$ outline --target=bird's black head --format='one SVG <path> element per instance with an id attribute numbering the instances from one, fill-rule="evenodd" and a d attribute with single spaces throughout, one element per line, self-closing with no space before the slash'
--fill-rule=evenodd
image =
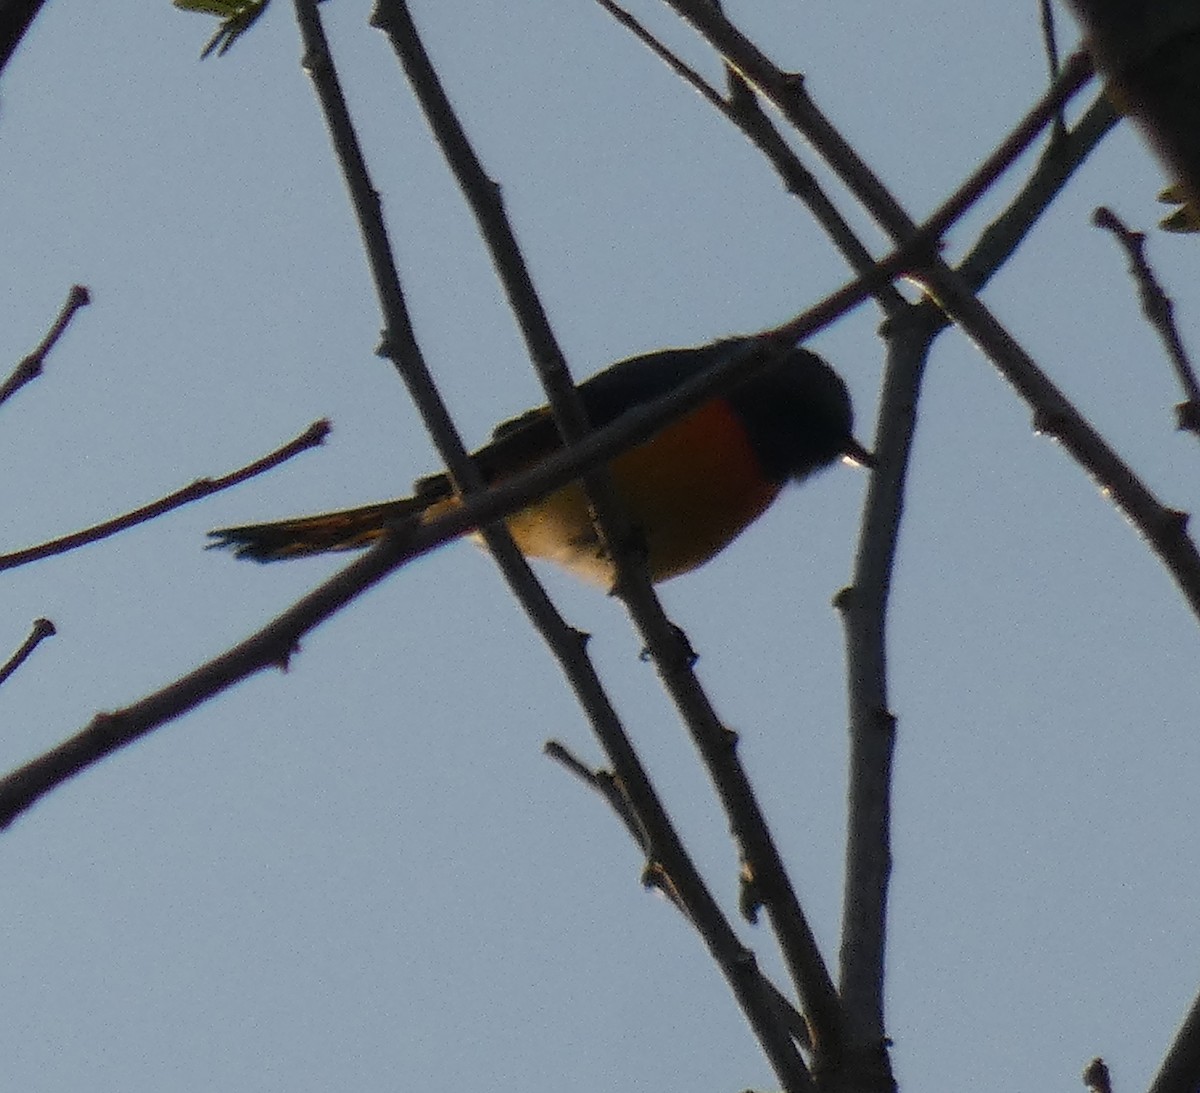
<path id="1" fill-rule="evenodd" d="M 872 456 L 853 436 L 853 410 L 846 384 L 818 355 L 797 346 L 770 368 L 731 392 L 728 398 L 744 422 L 765 474 L 774 481 L 799 480 L 845 456 L 870 467 L 875 464 Z"/>

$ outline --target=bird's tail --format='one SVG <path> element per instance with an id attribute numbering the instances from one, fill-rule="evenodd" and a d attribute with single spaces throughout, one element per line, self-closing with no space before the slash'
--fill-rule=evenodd
<path id="1" fill-rule="evenodd" d="M 389 501 L 351 509 L 266 523 L 216 529 L 208 533 L 213 540 L 208 547 L 231 549 L 237 557 L 267 562 L 326 552 L 351 550 L 364 548 L 381 536 L 387 527 L 408 519 L 418 519 L 445 497 L 424 495 L 419 492 L 417 496 Z"/>

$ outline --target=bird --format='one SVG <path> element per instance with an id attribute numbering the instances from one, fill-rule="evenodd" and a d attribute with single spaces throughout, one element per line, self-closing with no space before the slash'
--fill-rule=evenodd
<path id="1" fill-rule="evenodd" d="M 691 571 L 716 555 L 768 509 L 789 481 L 799 482 L 840 459 L 873 468 L 875 457 L 853 437 L 853 407 L 844 381 L 820 356 L 797 345 L 729 391 L 708 400 L 609 463 L 616 492 L 630 520 L 652 581 L 658 583 Z M 237 557 L 264 562 L 366 547 L 391 527 L 406 520 L 427 521 L 461 503 L 447 473 L 417 479 L 412 496 L 323 514 L 217 529 L 209 533 L 212 547 L 231 549 Z M 522 554 L 554 562 L 582 580 L 613 589 L 616 571 L 596 529 L 583 485 L 575 480 L 507 516 L 506 525 Z M 603 428 L 628 411 L 665 396 L 752 340 L 744 337 L 693 347 L 663 349 L 616 362 L 580 384 L 578 390 L 592 428 Z M 549 408 L 544 405 L 498 425 L 489 442 L 472 455 L 485 483 L 492 485 L 525 470 L 563 447 Z"/>

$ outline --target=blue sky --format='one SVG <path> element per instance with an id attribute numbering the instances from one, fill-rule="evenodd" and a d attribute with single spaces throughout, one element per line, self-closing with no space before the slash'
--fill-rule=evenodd
<path id="1" fill-rule="evenodd" d="M 601 804 L 540 754 L 547 737 L 599 758 L 564 684 L 484 554 L 459 543 L 418 562 L 309 637 L 288 673 L 259 676 L 73 781 L 0 835 L 7 990 L 0 995 L 0 1044 L 13 1087 L 39 1091 L 380 1088 L 550 1090 L 770 1088 L 773 1078 L 699 942 L 668 906 L 638 887 L 639 857 Z M 0 761 L 13 767 L 77 730 L 95 712 L 135 700 L 245 636 L 343 564 L 337 558 L 258 568 L 200 548 L 210 527 L 391 497 L 435 463 L 400 383 L 373 355 L 381 320 L 284 2 L 222 61 L 197 62 L 211 26 L 168 5 L 115 0 L 101 7 L 48 5 L 0 85 L 0 221 L 7 227 L 0 372 L 34 346 L 73 282 L 89 284 L 94 300 L 52 356 L 46 375 L 0 409 L 5 551 L 74 529 L 255 457 L 327 415 L 336 429 L 325 447 L 266 477 L 102 544 L 5 574 L 0 647 L 17 647 L 35 616 L 50 616 L 60 630 L 0 692 Z M 926 382 L 889 624 L 891 702 L 899 720 L 888 1020 L 898 1078 L 910 1088 L 955 1088 L 985 1073 L 997 1088 L 1071 1087 L 1088 1058 L 1103 1053 L 1123 1089 L 1144 1086 L 1196 990 L 1197 623 L 1140 539 L 1063 453 L 1030 431 L 1029 414 L 967 340 L 950 331 L 937 342 Z M 559 339 L 579 376 L 631 353 L 763 328 L 787 318 L 847 278 L 838 257 L 749 147 L 594 5 L 470 3 L 415 5 L 428 45 L 485 164 L 499 183 Z M 836 953 L 844 818 L 845 710 L 841 630 L 829 599 L 846 582 L 866 478 L 841 466 L 785 498 L 728 552 L 663 595 L 701 654 L 699 673 L 741 745 L 821 944 Z M 730 13 L 783 65 L 805 72 L 811 92 L 915 216 L 932 210 L 1040 92 L 1045 77 L 1034 6 L 769 3 Z M 1196 507 L 1195 439 L 1172 431 L 1176 388 L 1110 238 L 1087 223 L 1100 202 L 1149 229 L 1162 178 L 1132 132 L 1109 137 L 984 298 L 1168 505 Z M 541 397 L 479 241 L 365 5 L 321 6 L 384 204 L 421 343 L 468 440 Z M 616 603 L 547 573 L 570 621 L 594 634 L 590 649 L 717 894 L 733 908 L 737 862 L 704 778 Z M 882 353 L 876 312 L 864 307 L 813 341 L 848 381 L 869 443 Z M 1195 241 L 1155 233 L 1150 250 L 1190 342 L 1197 326 Z M 1011 179 L 948 238 L 948 256 L 961 254 L 1013 187 Z M 716 78 L 702 48 L 647 5 L 647 17 Z M 764 929 L 744 930 L 767 967 L 778 966 Z"/>

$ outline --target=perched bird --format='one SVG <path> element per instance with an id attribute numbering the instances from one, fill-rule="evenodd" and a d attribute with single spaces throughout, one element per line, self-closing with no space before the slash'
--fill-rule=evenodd
<path id="1" fill-rule="evenodd" d="M 711 399 L 610 462 L 614 484 L 636 532 L 643 538 L 650 577 L 657 582 L 688 572 L 713 557 L 768 508 L 789 480 L 800 481 L 842 457 L 872 467 L 874 457 L 852 437 L 852 403 L 843 380 L 816 354 L 797 346 L 768 368 L 723 395 Z M 429 519 L 460 503 L 446 473 L 419 479 L 412 496 L 338 512 L 214 530 L 212 546 L 231 548 L 237 556 L 262 562 L 365 547 L 397 521 Z M 582 485 L 576 480 L 506 517 L 508 528 L 524 555 L 551 560 L 585 580 L 611 588 L 616 573 L 598 538 Z M 614 363 L 578 387 L 592 427 L 604 427 L 630 409 L 660 398 L 730 354 L 730 341 L 694 348 L 668 349 Z M 491 441 L 473 455 L 485 482 L 493 484 L 531 467 L 563 446 L 548 407 L 540 407 L 497 426 Z"/>

